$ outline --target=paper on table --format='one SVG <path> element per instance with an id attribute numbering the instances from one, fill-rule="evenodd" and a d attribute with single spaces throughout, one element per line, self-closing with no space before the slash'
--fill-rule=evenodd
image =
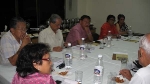
<path id="1" fill-rule="evenodd" d="M 124 59 L 128 59 L 128 54 L 126 53 L 118 52 L 114 52 L 112 58 L 112 60 L 121 60 L 123 58 Z"/>

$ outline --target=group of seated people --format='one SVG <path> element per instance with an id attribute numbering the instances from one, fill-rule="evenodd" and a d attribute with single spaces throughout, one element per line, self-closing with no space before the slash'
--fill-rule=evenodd
<path id="1" fill-rule="evenodd" d="M 90 30 L 89 27 L 91 20 L 91 18 L 87 15 L 85 15 L 81 16 L 79 23 L 74 26 L 70 31 L 67 37 L 65 42 L 64 42 L 61 30 L 59 29 L 61 25 L 62 21 L 61 17 L 57 14 L 52 14 L 50 18 L 49 19 L 49 23 L 50 21 L 48 28 L 47 28 L 43 30 L 39 33 L 38 42 L 39 43 L 31 43 L 31 40 L 29 36 L 26 32 L 27 31 L 26 26 L 26 22 L 23 18 L 19 17 L 12 18 L 10 22 L 10 29 L 7 33 L 2 36 L 0 43 L 0 55 L 2 58 L 2 64 L 10 64 L 16 66 L 16 73 L 13 79 L 12 84 L 43 84 L 41 83 L 50 84 L 56 84 L 56 82 L 55 82 L 50 74 L 52 70 L 52 62 L 50 56 L 50 51 L 53 51 L 58 52 L 62 51 L 63 47 L 67 47 L 67 43 L 71 43 L 72 46 L 79 45 L 83 42 L 82 41 L 81 38 L 85 38 L 85 42 L 89 42 L 93 41 L 93 38 Z M 120 73 L 121 74 L 129 80 L 131 80 L 131 84 L 150 84 L 150 80 L 148 80 L 148 77 L 150 77 L 150 75 L 148 72 L 150 64 L 150 55 L 149 51 L 150 45 L 150 34 L 145 34 L 140 41 L 140 47 L 138 52 L 139 54 L 138 58 L 140 63 L 143 67 L 132 77 L 132 76 L 129 70 L 121 70 Z M 123 34 L 127 33 L 127 27 L 124 21 L 125 20 L 125 16 L 119 13 L 118 17 L 118 21 L 115 25 L 115 16 L 113 15 L 108 15 L 107 20 L 103 25 L 102 25 L 100 34 L 99 39 L 102 39 L 106 37 L 108 33 L 110 30 L 114 38 L 117 34 Z M 143 73 L 146 72 L 148 73 Z"/>
<path id="2" fill-rule="evenodd" d="M 125 22 L 125 16 L 123 14 L 119 14 L 118 16 L 118 20 L 116 24 L 115 22 L 116 20 L 114 15 L 108 15 L 106 22 L 102 25 L 100 32 L 99 40 L 100 39 L 104 39 L 107 35 L 109 30 L 110 32 L 111 30 L 112 37 L 114 38 L 118 35 L 120 35 L 127 34 L 128 28 L 128 27 Z"/>

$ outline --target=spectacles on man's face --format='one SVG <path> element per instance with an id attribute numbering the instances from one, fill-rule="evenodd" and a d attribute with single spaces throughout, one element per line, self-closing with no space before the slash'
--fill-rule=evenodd
<path id="1" fill-rule="evenodd" d="M 26 29 L 16 29 L 22 32 L 26 32 L 28 30 Z"/>

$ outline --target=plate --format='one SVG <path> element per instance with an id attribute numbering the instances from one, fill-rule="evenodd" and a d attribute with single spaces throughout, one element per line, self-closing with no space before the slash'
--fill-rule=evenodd
<path id="1" fill-rule="evenodd" d="M 118 83 L 116 82 L 116 84 L 128 84 L 129 82 L 128 79 L 124 78 L 122 75 L 119 75 L 115 77 L 120 78 L 120 80 L 119 81 L 123 80 L 124 81 L 123 83 Z M 116 81 L 116 80 L 115 80 Z"/>
<path id="2" fill-rule="evenodd" d="M 59 70 L 61 71 L 56 71 L 51 74 L 54 76 L 58 76 L 64 78 L 68 78 L 68 76 L 74 74 L 72 72 L 65 70 Z"/>

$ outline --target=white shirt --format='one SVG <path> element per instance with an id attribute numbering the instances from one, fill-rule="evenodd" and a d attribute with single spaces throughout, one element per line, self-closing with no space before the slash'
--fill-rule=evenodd
<path id="1" fill-rule="evenodd" d="M 50 48 L 51 46 L 51 50 L 53 50 L 53 47 L 61 46 L 62 47 L 64 42 L 61 30 L 59 28 L 56 32 L 55 34 L 54 32 L 51 28 L 50 25 L 49 27 L 45 29 L 39 33 L 38 42 L 46 43 L 49 44 Z"/>
<path id="2" fill-rule="evenodd" d="M 134 75 L 129 83 L 130 84 L 150 84 L 150 63 L 149 65 L 138 70 Z"/>
<path id="3" fill-rule="evenodd" d="M 20 41 L 21 42 L 20 45 L 10 31 L 9 31 L 3 35 L 0 42 L 0 55 L 2 59 L 2 64 L 10 64 L 9 60 L 7 59 L 9 58 L 15 54 L 18 50 L 20 47 L 22 42 Z"/>

